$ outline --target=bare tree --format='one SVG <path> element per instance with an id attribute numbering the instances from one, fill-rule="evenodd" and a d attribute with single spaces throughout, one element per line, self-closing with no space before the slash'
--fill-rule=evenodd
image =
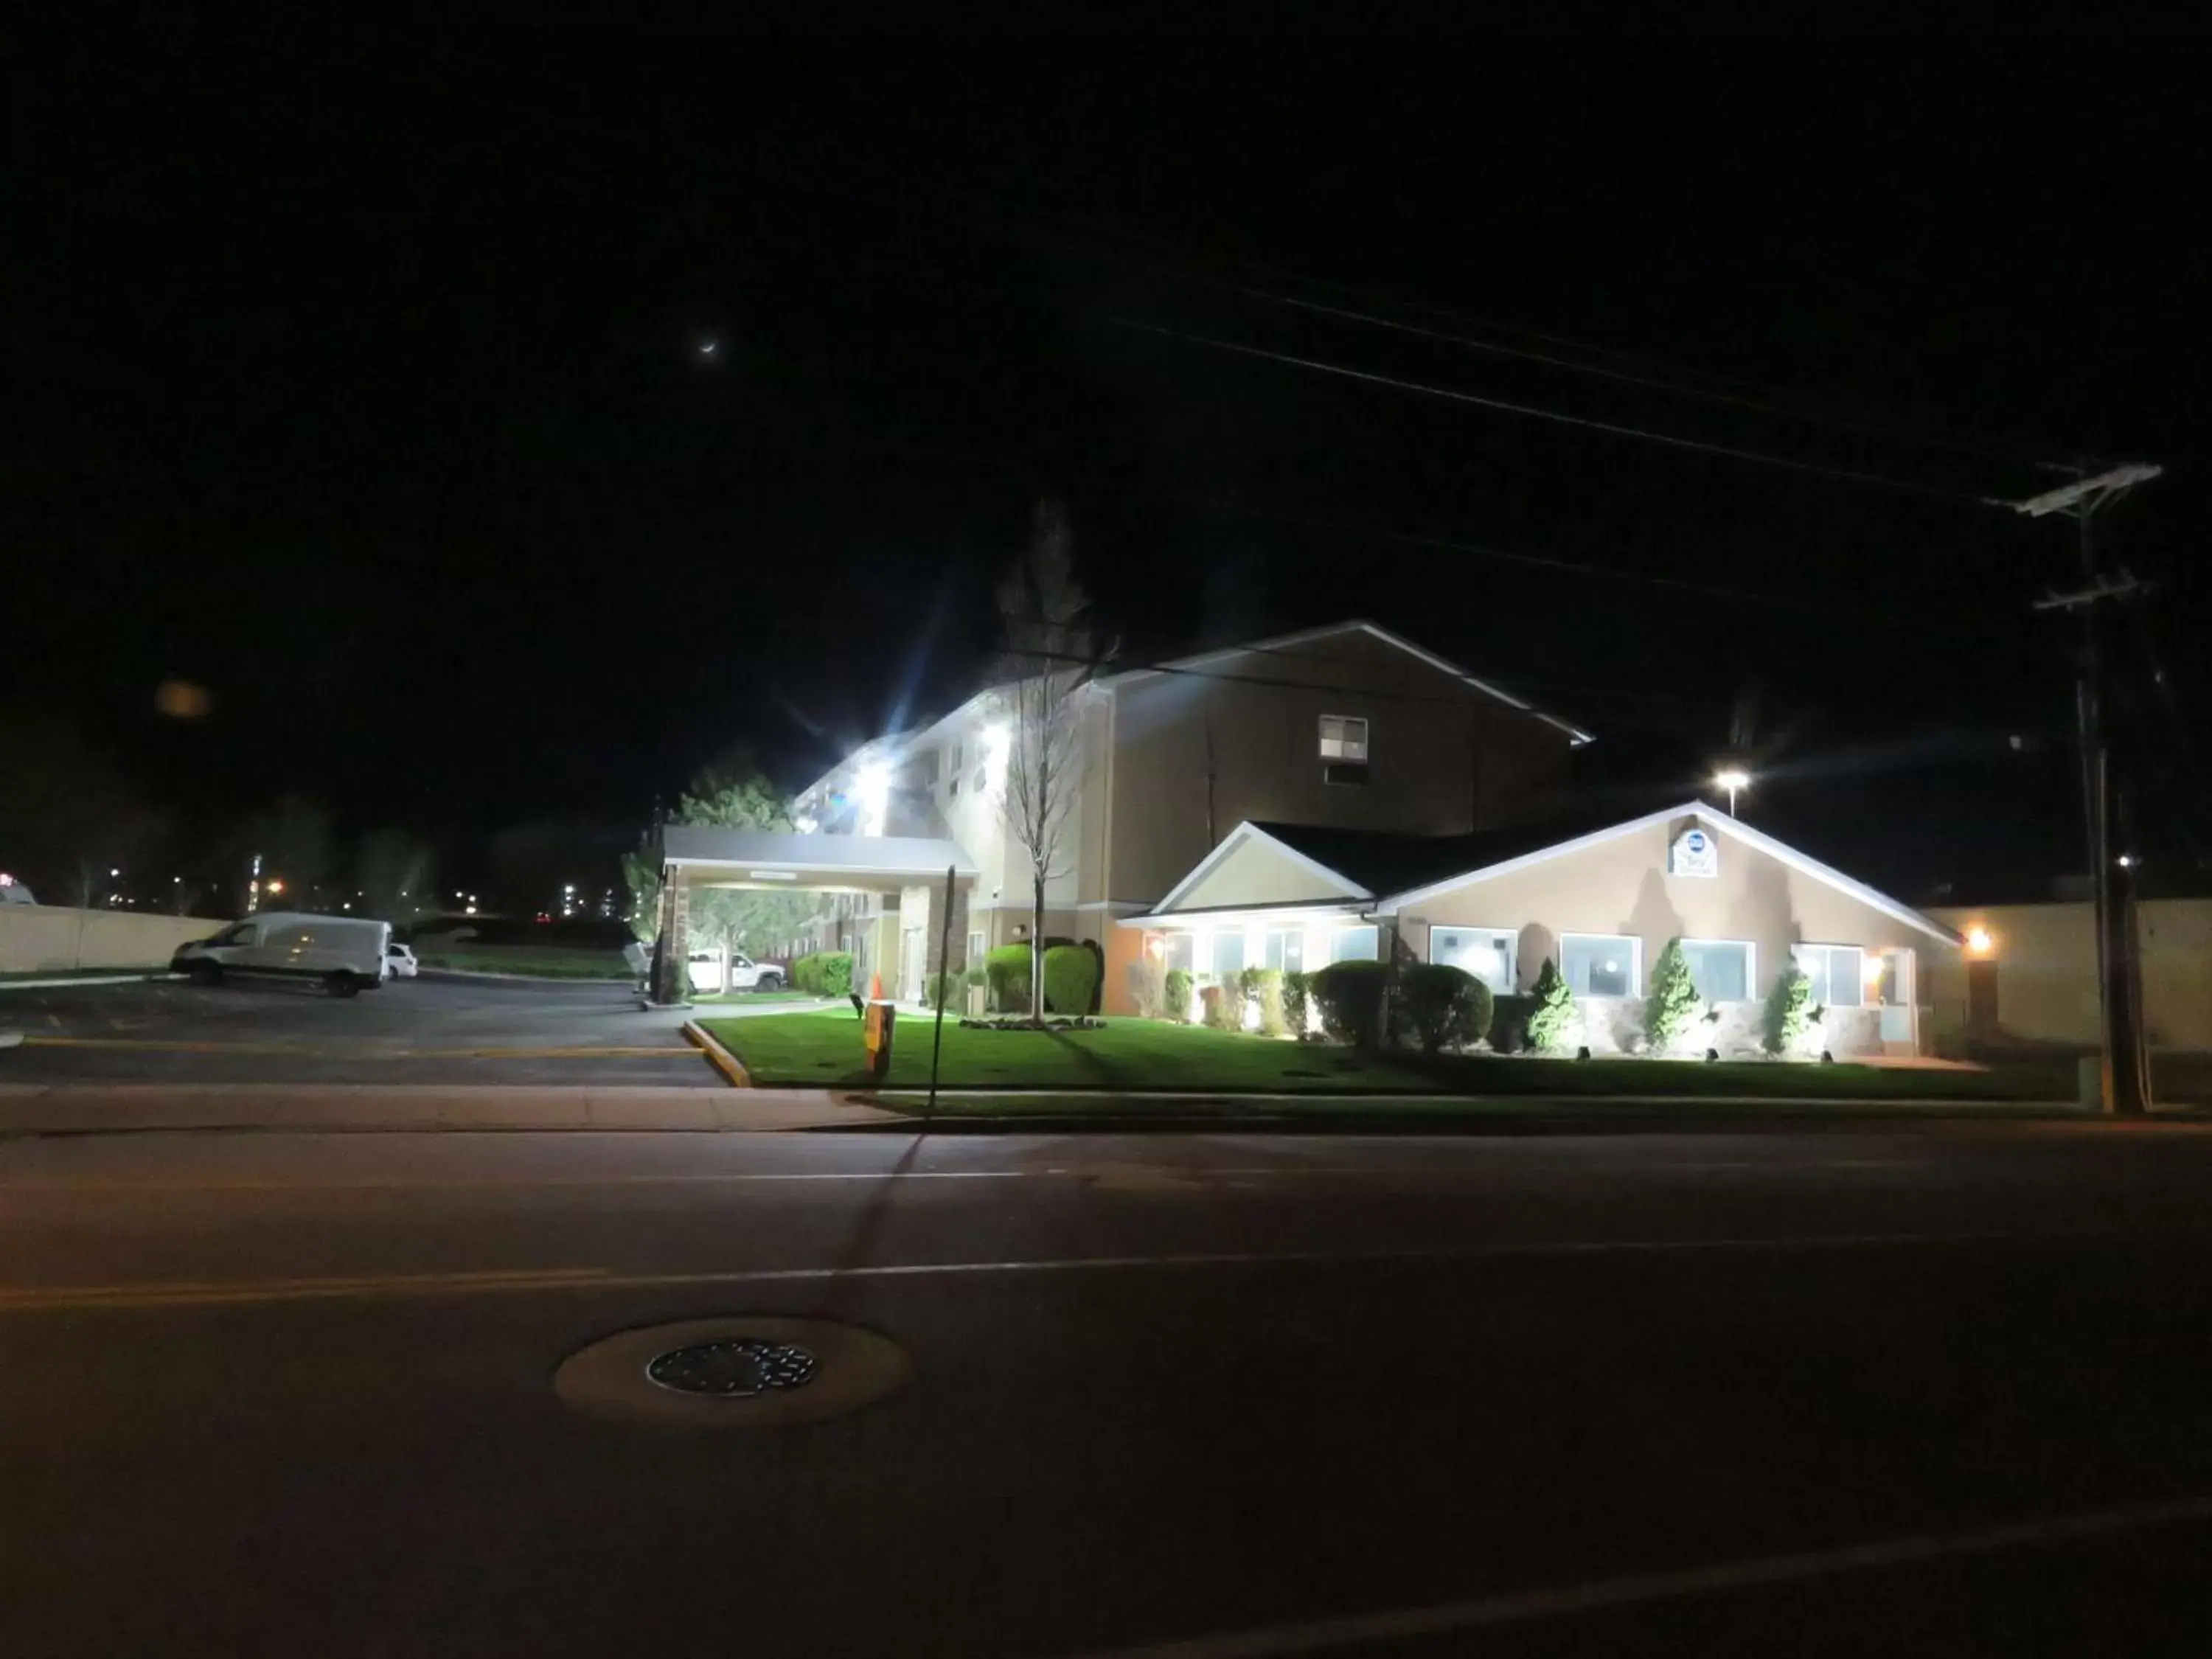
<path id="1" fill-rule="evenodd" d="M 1057 501 L 1039 503 L 1029 545 L 999 586 L 997 599 L 1006 642 L 1002 670 L 1010 682 L 1000 695 L 1009 723 L 1002 815 L 1007 830 L 1027 858 L 1032 879 L 1030 1018 L 1041 1023 L 1043 1012 L 1043 949 L 1047 882 L 1068 874 L 1060 844 L 1081 786 L 1083 692 L 1099 666 L 1087 617 L 1090 601 L 1074 578 L 1072 538 L 1065 510 Z"/>

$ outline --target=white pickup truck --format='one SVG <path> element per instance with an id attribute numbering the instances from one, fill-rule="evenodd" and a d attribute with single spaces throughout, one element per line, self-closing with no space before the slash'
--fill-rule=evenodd
<path id="1" fill-rule="evenodd" d="M 780 963 L 757 963 L 740 951 L 724 953 L 720 949 L 696 951 L 689 958 L 688 973 L 693 991 L 764 992 L 782 989 L 786 983 L 786 970 Z"/>

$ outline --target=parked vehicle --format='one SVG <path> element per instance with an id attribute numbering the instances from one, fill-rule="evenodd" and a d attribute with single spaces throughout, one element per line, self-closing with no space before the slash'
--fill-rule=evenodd
<path id="1" fill-rule="evenodd" d="M 387 977 L 412 979 L 417 975 L 419 964 L 410 945 L 395 941 L 387 944 L 385 952 Z"/>
<path id="2" fill-rule="evenodd" d="M 782 988 L 788 979 L 784 966 L 775 963 L 757 963 L 740 951 L 729 952 L 726 975 L 720 951 L 694 951 L 688 963 L 690 982 L 694 990 L 726 990 L 731 992 L 774 991 Z"/>
<path id="3" fill-rule="evenodd" d="M 378 988 L 387 976 L 386 953 L 392 928 L 387 921 L 293 913 L 262 912 L 241 920 L 207 939 L 189 943 L 174 952 L 170 969 L 206 985 L 218 984 L 231 975 L 318 980 L 335 996 L 349 997 L 363 989 Z"/>

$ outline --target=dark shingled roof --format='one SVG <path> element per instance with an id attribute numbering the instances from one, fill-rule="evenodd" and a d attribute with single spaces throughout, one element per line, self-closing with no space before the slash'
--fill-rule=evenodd
<path id="1" fill-rule="evenodd" d="M 1556 816 L 1473 834 L 1449 836 L 1422 836 L 1257 821 L 1253 827 L 1358 884 L 1378 898 L 1483 869 L 1618 826 L 1643 815 L 1612 805 L 1601 811 L 1583 811 L 1570 816 Z"/>

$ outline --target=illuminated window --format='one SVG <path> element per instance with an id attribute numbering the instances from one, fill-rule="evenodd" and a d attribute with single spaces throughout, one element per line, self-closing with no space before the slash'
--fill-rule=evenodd
<path id="1" fill-rule="evenodd" d="M 1753 946 L 1746 941 L 1698 940 L 1686 939 L 1680 942 L 1694 987 L 1700 997 L 1708 1001 L 1741 1001 L 1751 1000 L 1753 975 Z"/>
<path id="2" fill-rule="evenodd" d="M 1246 939 L 1243 932 L 1223 932 L 1212 934 L 1210 970 L 1218 976 L 1238 973 L 1245 967 Z"/>
<path id="3" fill-rule="evenodd" d="M 1368 759 L 1369 722 L 1364 718 L 1322 715 L 1319 723 L 1319 753 L 1322 760 L 1364 764 Z"/>
<path id="4" fill-rule="evenodd" d="M 1270 932 L 1265 937 L 1263 965 L 1267 968 L 1295 972 L 1304 968 L 1304 935 L 1303 930 Z"/>
<path id="5" fill-rule="evenodd" d="M 1186 932 L 1170 932 L 1165 935 L 1163 961 L 1164 969 L 1179 969 L 1188 971 L 1193 970 L 1194 961 L 1194 935 Z"/>
<path id="6" fill-rule="evenodd" d="M 1560 971 L 1576 995 L 1628 996 L 1641 994 L 1641 939 L 1629 936 L 1562 934 L 1560 941 Z"/>
<path id="7" fill-rule="evenodd" d="M 1858 946 L 1813 944 L 1793 946 L 1792 955 L 1797 967 L 1806 975 L 1814 1003 L 1826 1006 L 1859 1006 L 1863 1000 L 1863 954 Z"/>
<path id="8" fill-rule="evenodd" d="M 1338 929 L 1332 936 L 1330 941 L 1330 959 L 1332 963 L 1377 960 L 1379 953 L 1379 932 L 1376 927 L 1370 925 Z"/>
<path id="9" fill-rule="evenodd" d="M 1461 968 L 1501 995 L 1512 994 L 1515 981 L 1515 934 L 1508 931 L 1453 927 L 1432 927 L 1430 931 L 1431 962 Z"/>

